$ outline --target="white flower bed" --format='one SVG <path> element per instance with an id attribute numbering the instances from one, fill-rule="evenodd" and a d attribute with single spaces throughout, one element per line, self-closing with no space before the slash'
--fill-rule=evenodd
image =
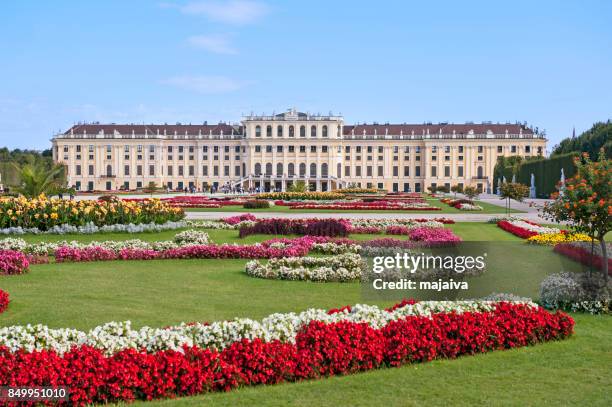
<path id="1" fill-rule="evenodd" d="M 313 243 L 311 247 L 311 251 L 323 254 L 328 254 L 332 255 L 348 253 L 360 253 L 362 249 L 361 245 L 353 244 L 347 244 L 343 243 L 339 244 L 332 242 L 328 242 L 324 243 Z"/>
<path id="2" fill-rule="evenodd" d="M 175 236 L 173 241 L 161 241 L 149 242 L 138 239 L 134 239 L 119 241 L 92 241 L 88 243 L 84 243 L 77 241 L 42 242 L 32 243 L 28 243 L 24 240 L 20 238 L 7 238 L 0 240 L 0 250 L 14 250 L 29 254 L 40 255 L 52 255 L 58 247 L 84 248 L 91 247 L 102 247 L 113 251 L 118 252 L 124 249 L 136 249 L 162 251 L 186 246 L 210 244 L 211 242 L 208 234 L 204 232 L 192 230 L 188 230 L 179 233 Z"/>
<path id="3" fill-rule="evenodd" d="M 532 224 L 521 220 L 512 220 L 507 222 L 511 223 L 514 226 L 529 230 L 535 232 L 539 234 L 543 234 L 560 233 L 560 230 L 557 228 L 546 227 Z"/>
<path id="4" fill-rule="evenodd" d="M 521 219 L 515 216 L 507 215 L 500 215 L 502 216 L 497 215 L 499 216 L 494 216 L 488 219 L 486 223 L 491 223 L 496 224 L 501 221 L 508 221 L 508 222 L 521 220 Z"/>
<path id="5" fill-rule="evenodd" d="M 203 348 L 221 349 L 241 340 L 259 338 L 265 341 L 279 340 L 283 342 L 293 343 L 300 328 L 315 320 L 330 323 L 342 321 L 364 322 L 377 329 L 384 327 L 389 322 L 409 316 L 430 316 L 436 313 L 490 312 L 494 310 L 496 302 L 492 301 L 427 301 L 401 307 L 391 312 L 386 311 L 375 306 L 357 304 L 350 309 L 329 315 L 322 309 L 309 309 L 300 313 L 280 313 L 272 314 L 258 321 L 246 318 L 237 318 L 233 320 L 216 322 L 208 325 L 200 323 L 190 324 L 183 323 L 179 325 L 166 328 L 143 327 L 137 330 L 132 328 L 130 322 L 110 322 L 94 328 L 87 332 L 69 328 L 53 329 L 43 325 L 12 326 L 0 328 L 0 346 L 4 346 L 14 352 L 22 349 L 28 352 L 47 349 L 63 354 L 75 346 L 88 345 L 102 350 L 108 355 L 127 349 L 143 349 L 149 352 L 172 349 L 181 352 L 183 346 L 197 346 Z M 537 307 L 535 303 L 525 302 L 530 306 Z"/>
<path id="6" fill-rule="evenodd" d="M 237 230 L 244 226 L 252 226 L 256 223 L 252 221 L 243 221 L 236 224 L 229 224 L 222 221 L 195 221 L 187 220 L 186 223 L 187 227 L 196 228 L 212 229 L 223 230 Z"/>
<path id="7" fill-rule="evenodd" d="M 460 204 L 458 209 L 465 211 L 482 211 L 483 209 L 483 207 L 466 203 L 461 203 L 463 204 Z"/>
<path id="8" fill-rule="evenodd" d="M 271 259 L 264 264 L 257 260 L 249 261 L 245 267 L 245 272 L 252 277 L 271 279 L 294 280 L 303 280 L 321 282 L 343 282 L 360 280 L 368 264 L 357 254 L 353 253 L 347 253 L 329 257 L 299 257 L 277 258 Z"/>
<path id="9" fill-rule="evenodd" d="M 184 221 L 175 222 L 169 221 L 163 224 L 157 224 L 153 223 L 145 224 L 120 224 L 97 226 L 91 222 L 83 226 L 75 226 L 66 224 L 55 226 L 45 232 L 37 228 L 31 228 L 13 227 L 0 229 L 0 234 L 10 235 L 33 234 L 78 234 L 111 233 L 122 232 L 131 233 L 154 232 L 158 232 L 166 230 L 172 230 L 186 227 L 187 223 Z"/>
<path id="10" fill-rule="evenodd" d="M 350 219 L 349 221 L 353 227 L 375 227 L 385 229 L 392 226 L 405 226 L 411 228 L 419 227 L 423 226 L 428 227 L 444 227 L 444 224 L 440 222 L 432 220 L 424 222 L 417 222 L 411 219 L 396 219 L 390 218 L 386 219 L 385 218 L 381 219 Z"/>

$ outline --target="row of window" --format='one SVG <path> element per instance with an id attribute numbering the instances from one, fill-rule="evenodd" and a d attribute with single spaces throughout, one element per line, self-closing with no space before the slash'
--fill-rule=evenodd
<path id="1" fill-rule="evenodd" d="M 276 128 L 276 137 L 280 138 L 284 137 L 284 126 L 279 124 Z M 317 126 L 313 125 L 310 128 L 310 138 L 317 138 L 318 134 Z M 321 129 L 321 136 L 324 138 L 328 138 L 328 125 L 323 125 Z M 273 127 L 270 125 L 266 125 L 266 137 L 273 137 Z M 288 128 L 288 137 L 293 138 L 295 137 L 295 126 L 291 125 Z M 304 138 L 306 137 L 306 126 L 302 125 L 299 128 L 299 137 Z M 255 128 L 255 137 L 260 138 L 262 137 L 262 128 L 259 124 Z M 340 134 L 340 128 L 338 125 L 338 134 Z"/>

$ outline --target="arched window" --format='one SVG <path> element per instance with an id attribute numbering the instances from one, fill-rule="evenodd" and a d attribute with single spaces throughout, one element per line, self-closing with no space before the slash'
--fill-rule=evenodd
<path id="1" fill-rule="evenodd" d="M 306 137 L 306 129 L 304 125 L 300 126 L 300 137 Z"/>
<path id="2" fill-rule="evenodd" d="M 323 163 L 322 165 L 321 163 L 321 176 L 323 177 L 327 177 L 328 175 L 328 165 L 327 163 Z"/>
<path id="3" fill-rule="evenodd" d="M 256 163 L 255 166 L 255 175 L 257 176 L 261 175 L 261 165 L 260 163 Z"/>
<path id="4" fill-rule="evenodd" d="M 272 165 L 271 163 L 267 163 L 265 169 L 265 175 L 271 175 L 272 173 Z"/>
<path id="5" fill-rule="evenodd" d="M 328 129 L 327 125 L 324 125 L 322 128 L 322 136 L 323 138 L 327 138 L 328 136 Z"/>
<path id="6" fill-rule="evenodd" d="M 278 125 L 277 128 L 277 137 L 283 137 L 283 127 L 282 125 Z"/>
<path id="7" fill-rule="evenodd" d="M 270 125 L 269 124 L 266 128 L 266 137 L 272 137 L 272 126 Z"/>
<path id="8" fill-rule="evenodd" d="M 310 174 L 309 172 L 310 177 L 316 177 L 317 175 L 317 167 L 315 163 L 311 163 L 310 166 Z"/>
<path id="9" fill-rule="evenodd" d="M 111 165 L 107 165 L 106 170 L 106 175 L 110 177 L 111 175 L 112 177 L 112 167 Z"/>
<path id="10" fill-rule="evenodd" d="M 477 177 L 478 179 L 482 179 L 483 177 L 483 168 L 482 166 L 478 166 L 477 171 Z"/>
<path id="11" fill-rule="evenodd" d="M 299 166 L 299 175 L 301 176 L 305 176 L 306 170 L 306 164 L 304 163 L 300 163 Z"/>
<path id="12" fill-rule="evenodd" d="M 289 126 L 289 137 L 295 137 L 295 133 L 294 129 L 295 130 L 293 125 Z"/>
<path id="13" fill-rule="evenodd" d="M 283 172 L 283 164 L 281 163 L 277 163 L 276 170 L 276 176 L 279 177 L 284 175 Z"/>
<path id="14" fill-rule="evenodd" d="M 261 126 L 257 125 L 255 129 L 255 137 L 261 137 Z"/>
<path id="15" fill-rule="evenodd" d="M 338 163 L 337 166 L 337 172 L 336 176 L 337 178 L 341 178 L 341 173 L 342 167 L 341 163 Z"/>
<path id="16" fill-rule="evenodd" d="M 313 125 L 311 127 L 311 136 L 312 138 L 316 138 L 317 136 L 317 132 L 316 127 L 317 126 Z"/>
<path id="17" fill-rule="evenodd" d="M 295 165 L 293 163 L 289 163 L 288 166 L 288 175 L 290 176 L 294 176 L 295 174 Z"/>

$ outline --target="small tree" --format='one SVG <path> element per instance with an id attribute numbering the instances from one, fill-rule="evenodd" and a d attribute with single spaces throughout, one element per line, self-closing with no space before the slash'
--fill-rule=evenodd
<path id="1" fill-rule="evenodd" d="M 160 189 L 154 181 L 150 181 L 144 189 L 143 187 L 143 192 L 148 193 L 152 196 L 152 195 Z"/>
<path id="2" fill-rule="evenodd" d="M 540 209 L 545 217 L 556 222 L 566 222 L 574 231 L 584 233 L 591 237 L 595 241 L 599 241 L 602 253 L 602 269 L 605 285 L 608 280 L 608 257 L 605 236 L 612 228 L 612 171 L 611 166 L 612 160 L 607 159 L 602 148 L 597 162 L 592 162 L 587 153 L 583 154 L 582 159 L 576 156 L 575 163 L 577 171 L 575 176 L 566 180 L 565 185 L 559 185 L 560 192 L 555 192 L 551 197 L 554 201 L 546 204 Z"/>
<path id="3" fill-rule="evenodd" d="M 427 188 L 427 190 L 431 193 L 429 194 L 434 194 L 436 190 L 436 186 L 430 185 Z"/>
<path id="4" fill-rule="evenodd" d="M 500 187 L 501 199 L 506 199 L 506 214 L 510 213 L 510 208 L 511 200 L 514 200 L 518 202 L 523 202 L 524 198 L 528 196 L 529 191 L 529 187 L 523 184 L 510 182 L 512 183 L 503 183 Z"/>
<path id="5" fill-rule="evenodd" d="M 463 192 L 463 188 L 462 185 L 458 184 L 451 186 L 451 192 L 453 192 L 456 199 L 456 197 L 457 193 L 461 193 Z"/>
<path id="6" fill-rule="evenodd" d="M 294 182 L 287 188 L 288 192 L 306 192 L 307 190 L 307 186 L 305 181 L 302 180 L 298 180 Z"/>
<path id="7" fill-rule="evenodd" d="M 473 205 L 473 200 L 479 196 L 480 192 L 477 187 L 471 186 L 467 186 L 463 189 L 463 193 L 470 201 Z"/>
<path id="8" fill-rule="evenodd" d="M 15 168 L 19 173 L 21 184 L 15 187 L 16 192 L 23 194 L 25 197 L 32 198 L 41 194 L 54 195 L 60 190 L 65 187 L 66 180 L 65 173 L 65 167 L 60 164 L 56 164 L 49 168 L 40 162 L 31 162 L 20 166 L 13 164 Z"/>
<path id="9" fill-rule="evenodd" d="M 441 186 L 437 186 L 436 191 L 437 189 L 437 192 L 445 193 L 449 193 L 449 187 L 448 187 L 444 185 L 439 185 Z"/>

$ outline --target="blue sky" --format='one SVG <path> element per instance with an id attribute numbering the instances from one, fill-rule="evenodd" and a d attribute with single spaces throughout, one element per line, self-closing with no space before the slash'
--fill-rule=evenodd
<path id="1" fill-rule="evenodd" d="M 51 135 L 79 121 L 130 123 L 238 121 L 243 113 L 281 111 L 292 106 L 304 111 L 343 113 L 346 122 L 503 121 L 525 121 L 547 131 L 551 147 L 575 128 L 578 134 L 595 122 L 612 117 L 612 1 L 439 1 L 425 2 L 393 1 L 275 1 L 269 0 L 197 1 L 55 1 L 51 2 L 31 1 L 4 1 L 2 7 L 3 23 L 0 28 L 0 146 L 47 149 Z"/>

